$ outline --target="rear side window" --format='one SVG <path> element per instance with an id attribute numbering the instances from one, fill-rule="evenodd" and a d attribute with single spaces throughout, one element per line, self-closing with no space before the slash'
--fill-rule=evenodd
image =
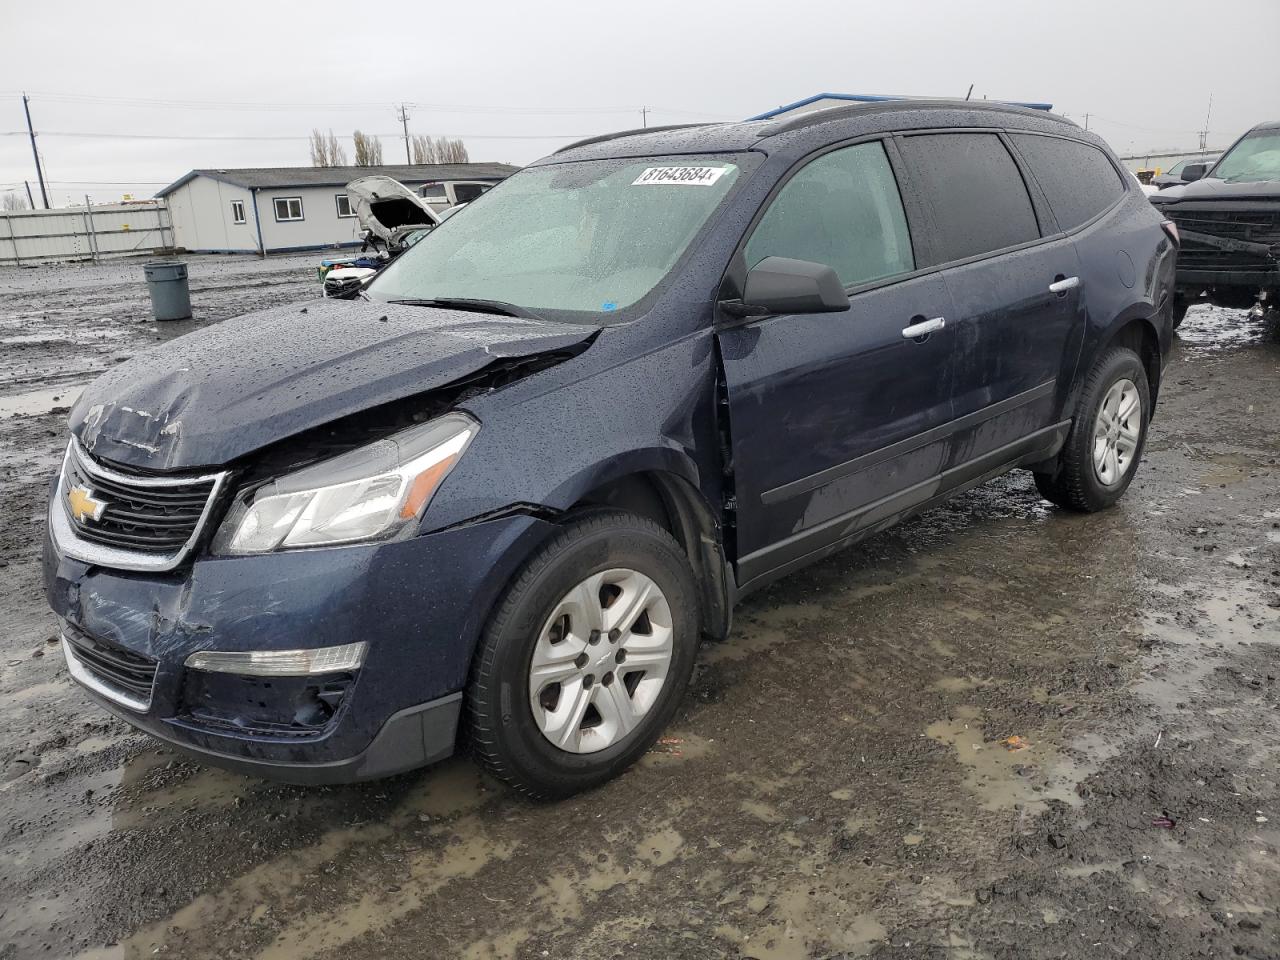
<path id="1" fill-rule="evenodd" d="M 914 270 L 914 261 L 910 239 L 896 180 L 881 144 L 876 141 L 833 151 L 813 160 L 786 183 L 763 216 L 744 250 L 748 269 L 768 256 L 779 256 L 822 263 L 834 269 L 846 287 Z"/>
<path id="2" fill-rule="evenodd" d="M 1015 162 L 997 134 L 980 133 L 911 135 L 902 141 L 902 149 L 922 193 L 932 207 L 936 232 L 934 238 L 936 261 L 942 263 L 964 259 L 1038 239 L 1039 231 L 1032 203 Z"/>
<path id="3" fill-rule="evenodd" d="M 1054 137 L 1013 134 L 1012 138 L 1044 192 L 1061 230 L 1071 230 L 1105 210 L 1119 198 L 1125 189 L 1117 171 L 1103 152 L 1088 144 Z"/>

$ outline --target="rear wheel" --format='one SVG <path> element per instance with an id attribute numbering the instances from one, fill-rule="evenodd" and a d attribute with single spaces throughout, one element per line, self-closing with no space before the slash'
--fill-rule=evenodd
<path id="1" fill-rule="evenodd" d="M 1189 301 L 1181 300 L 1175 300 L 1172 307 L 1172 328 L 1176 329 L 1181 326 L 1186 316 L 1191 305 Z"/>
<path id="2" fill-rule="evenodd" d="M 599 785 L 621 772 L 647 750 L 676 711 L 691 673 L 698 643 L 697 593 L 693 574 L 683 550 L 663 528 L 635 515 L 612 511 L 592 514 L 570 524 L 533 557 L 505 595 L 483 636 L 467 695 L 472 749 L 486 771 L 533 799 L 556 799 Z"/>
<path id="3" fill-rule="evenodd" d="M 1115 347 L 1099 359 L 1089 374 L 1078 402 L 1070 432 L 1059 457 L 1057 472 L 1035 474 L 1036 486 L 1043 497 L 1062 507 L 1083 512 L 1093 512 L 1112 506 L 1123 494 L 1132 480 L 1143 451 L 1150 418 L 1150 390 L 1144 367 L 1138 355 L 1128 348 Z"/>

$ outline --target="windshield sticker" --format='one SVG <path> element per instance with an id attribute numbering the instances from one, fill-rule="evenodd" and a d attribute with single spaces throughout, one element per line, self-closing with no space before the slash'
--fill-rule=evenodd
<path id="1" fill-rule="evenodd" d="M 613 301 L 607 301 L 601 304 L 602 311 L 610 312 L 617 309 L 617 303 Z"/>
<path id="2" fill-rule="evenodd" d="M 633 181 L 632 185 L 696 185 L 711 186 L 727 171 L 727 167 L 691 166 L 648 167 Z"/>

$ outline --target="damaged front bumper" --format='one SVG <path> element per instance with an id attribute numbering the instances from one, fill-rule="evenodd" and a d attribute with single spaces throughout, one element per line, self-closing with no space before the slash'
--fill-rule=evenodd
<path id="1" fill-rule="evenodd" d="M 452 754 L 470 661 L 487 613 L 523 558 L 553 527 L 530 516 L 507 516 L 395 542 L 224 558 L 204 557 L 175 572 L 143 574 L 100 567 L 63 555 L 49 535 L 45 540 L 44 577 L 48 600 L 63 624 L 62 641 L 71 673 L 101 705 L 132 725 L 214 764 L 265 777 L 303 783 L 337 783 L 376 778 L 435 762 Z M 188 658 L 201 651 L 260 652 L 336 647 L 366 643 L 361 663 L 339 663 L 342 669 L 285 676 L 257 676 L 187 667 Z"/>

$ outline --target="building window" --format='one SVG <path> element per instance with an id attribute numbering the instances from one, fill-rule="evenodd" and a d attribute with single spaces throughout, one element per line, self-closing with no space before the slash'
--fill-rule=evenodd
<path id="1" fill-rule="evenodd" d="M 274 198 L 273 202 L 276 222 L 304 220 L 302 202 L 298 196 L 291 198 Z"/>
<path id="2" fill-rule="evenodd" d="M 231 203 L 231 210 L 234 224 L 242 224 L 246 223 L 245 210 L 243 200 L 233 200 Z"/>
<path id="3" fill-rule="evenodd" d="M 350 197 L 345 194 L 336 195 L 337 216 L 340 218 L 348 218 L 356 216 Z"/>

